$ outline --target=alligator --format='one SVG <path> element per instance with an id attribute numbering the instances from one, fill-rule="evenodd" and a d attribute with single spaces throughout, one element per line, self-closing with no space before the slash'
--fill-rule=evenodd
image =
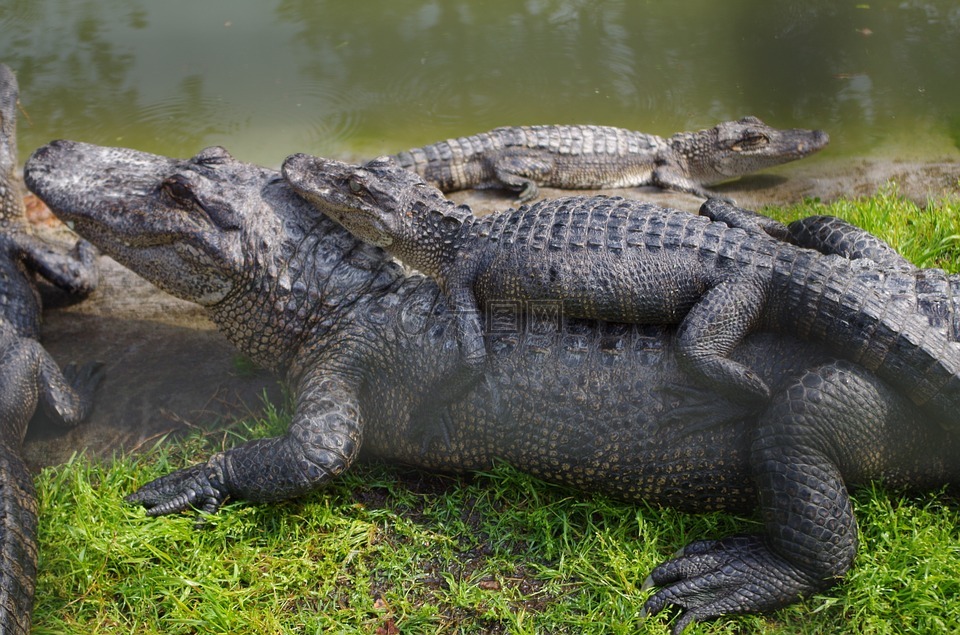
<path id="1" fill-rule="evenodd" d="M 101 376 L 99 365 L 68 366 L 62 371 L 40 343 L 41 301 L 36 279 L 37 274 L 75 300 L 85 297 L 95 289 L 98 279 L 94 250 L 88 242 L 80 241 L 68 252 L 33 235 L 27 222 L 22 181 L 18 172 L 16 130 L 19 89 L 13 70 L 0 63 L 0 282 L 0 439 L 0 633 L 29 634 L 37 568 L 37 502 L 32 477 L 22 457 L 22 443 L 29 423 L 39 405 L 51 421 L 73 426 L 83 420 L 91 410 L 93 392 Z"/>
<path id="2" fill-rule="evenodd" d="M 478 217 L 387 157 L 374 160 L 360 166 L 297 153 L 283 162 L 283 175 L 302 196 L 359 237 L 390 252 L 407 265 L 437 279 L 456 315 L 464 364 L 476 372 L 486 361 L 484 316 L 551 303 L 565 316 L 647 324 L 679 324 L 677 350 L 679 360 L 694 379 L 742 400 L 767 400 L 770 389 L 753 370 L 728 358 L 730 353 L 747 332 L 766 329 L 821 341 L 898 387 L 952 430 L 957 428 L 956 412 L 960 404 L 960 351 L 948 316 L 934 317 L 922 311 L 927 286 L 947 279 L 941 270 L 908 271 L 883 269 L 867 259 L 852 260 L 797 247 L 754 227 L 756 217 L 716 198 L 706 201 L 699 216 L 619 197 L 564 197 Z"/>
<path id="3" fill-rule="evenodd" d="M 540 186 L 567 189 L 592 189 L 648 186 L 688 193 L 705 198 L 717 197 L 705 186 L 734 179 L 756 171 L 802 158 L 825 147 L 829 140 L 828 133 L 818 130 L 772 128 L 756 117 L 749 116 L 694 132 L 681 132 L 667 138 L 614 127 L 590 125 L 553 125 L 502 127 L 476 135 L 447 140 L 393 155 L 400 165 L 415 172 L 445 192 L 474 188 L 508 189 L 518 192 L 521 202 L 537 198 Z"/>
<path id="4" fill-rule="evenodd" d="M 62 219 L 112 257 L 170 293 L 203 305 L 220 330 L 254 361 L 286 377 L 295 397 L 289 430 L 277 437 L 251 440 L 141 486 L 127 498 L 153 516 L 196 510 L 202 515 L 215 513 L 228 498 L 259 502 L 276 501 L 313 493 L 362 457 L 455 473 L 485 469 L 504 461 L 547 481 L 690 511 L 760 509 L 764 532 L 696 542 L 652 571 L 644 611 L 651 615 L 671 604 L 682 609 L 672 628 L 678 634 L 690 623 L 731 614 L 774 610 L 832 585 L 850 569 L 857 549 L 857 530 L 847 488 L 881 478 L 895 487 L 939 488 L 960 478 L 960 442 L 869 370 L 835 357 L 818 344 L 771 332 L 751 334 L 731 354 L 737 361 L 754 369 L 772 391 L 767 403 L 748 405 L 688 381 L 677 363 L 674 328 L 525 315 L 516 328 L 486 334 L 490 357 L 479 381 L 444 413 L 421 411 L 421 415 L 454 422 L 449 444 L 421 442 L 412 417 L 428 391 L 461 366 L 454 317 L 437 283 L 422 274 L 407 271 L 381 249 L 361 242 L 300 197 L 277 172 L 235 160 L 223 148 L 209 148 L 186 160 L 68 141 L 55 141 L 37 150 L 24 166 L 27 185 Z"/>

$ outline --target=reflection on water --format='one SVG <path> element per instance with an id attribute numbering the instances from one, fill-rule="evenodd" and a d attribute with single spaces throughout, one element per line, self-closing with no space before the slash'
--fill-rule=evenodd
<path id="1" fill-rule="evenodd" d="M 0 59 L 19 71 L 23 103 L 33 124 L 21 126 L 22 153 L 57 136 L 186 156 L 206 145 L 223 144 L 241 158 L 275 166 L 294 150 L 338 156 L 369 156 L 511 123 L 602 123 L 666 134 L 752 113 L 777 126 L 823 127 L 831 133 L 833 154 L 869 153 L 912 144 L 911 150 L 937 156 L 955 153 L 960 131 L 958 71 L 960 63 L 960 9 L 952 2 L 885 1 L 864 3 L 693 0 L 683 3 L 568 0 L 490 1 L 395 0 L 387 4 L 304 0 L 165 0 L 8 0 L 0 13 Z"/>

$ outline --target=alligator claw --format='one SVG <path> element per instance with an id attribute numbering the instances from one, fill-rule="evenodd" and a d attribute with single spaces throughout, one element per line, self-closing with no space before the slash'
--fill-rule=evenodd
<path id="1" fill-rule="evenodd" d="M 721 540 L 706 540 L 691 543 L 676 557 L 656 567 L 644 582 L 641 590 L 660 587 L 645 603 L 642 610 L 644 616 L 655 615 L 670 605 L 680 606 L 683 610 L 670 632 L 678 635 L 694 622 L 716 618 L 723 615 L 767 611 L 782 607 L 817 589 L 822 585 L 770 550 L 760 535 L 746 535 L 729 537 Z"/>
<path id="2" fill-rule="evenodd" d="M 224 486 L 221 471 L 213 457 L 208 463 L 195 465 L 161 477 L 145 485 L 124 499 L 129 503 L 142 505 L 146 510 L 146 514 L 152 517 L 182 512 L 191 509 L 196 510 L 203 514 L 212 514 L 216 512 L 229 495 Z"/>

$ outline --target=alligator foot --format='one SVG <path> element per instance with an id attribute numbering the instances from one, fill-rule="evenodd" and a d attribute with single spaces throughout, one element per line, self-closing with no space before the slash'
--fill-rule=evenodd
<path id="1" fill-rule="evenodd" d="M 663 404 L 663 415 L 657 419 L 658 428 L 663 431 L 682 428 L 689 433 L 700 432 L 741 421 L 756 415 L 760 408 L 765 407 L 765 403 L 759 401 L 751 403 L 730 399 L 705 390 L 701 386 L 674 382 L 665 382 L 660 397 Z"/>
<path id="2" fill-rule="evenodd" d="M 51 244 L 41 238 L 30 235 L 20 235 L 15 239 L 29 268 L 38 273 L 56 287 L 66 293 L 71 303 L 87 298 L 97 287 L 99 282 L 99 266 L 97 260 L 97 250 L 92 244 L 80 238 L 69 251 L 64 253 L 60 247 Z"/>
<path id="3" fill-rule="evenodd" d="M 753 233 L 762 233 L 784 242 L 794 242 L 787 226 L 771 218 L 750 210 L 737 207 L 728 199 L 711 197 L 700 206 L 699 215 L 718 222 L 722 222 L 733 228 L 740 228 Z"/>
<path id="4" fill-rule="evenodd" d="M 645 581 L 641 590 L 660 587 L 644 604 L 643 615 L 656 615 L 668 605 L 680 606 L 683 611 L 672 628 L 672 634 L 679 635 L 693 622 L 716 618 L 722 615 L 768 611 L 785 606 L 825 586 L 770 550 L 762 535 L 742 535 L 716 540 L 696 541 L 687 546 L 674 558 L 656 567 Z"/>
<path id="5" fill-rule="evenodd" d="M 219 455 L 215 455 L 206 463 L 194 465 L 169 474 L 150 482 L 125 498 L 127 503 L 143 505 L 148 516 L 158 516 L 177 513 L 192 509 L 197 510 L 202 514 L 214 514 L 229 496 L 224 485 L 221 463 L 218 459 Z"/>

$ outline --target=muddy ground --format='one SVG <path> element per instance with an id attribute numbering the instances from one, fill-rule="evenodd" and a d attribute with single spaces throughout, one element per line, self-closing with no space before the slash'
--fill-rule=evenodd
<path id="1" fill-rule="evenodd" d="M 172 298 L 109 259 L 101 257 L 101 287 L 85 303 L 46 310 L 42 343 L 61 364 L 98 360 L 105 364 L 106 375 L 97 394 L 97 405 L 89 421 L 73 430 L 59 430 L 38 416 L 32 425 L 23 449 L 32 469 L 62 463 L 78 452 L 107 459 L 116 453 L 147 450 L 166 437 L 188 431 L 218 429 L 239 417 L 261 412 L 264 393 L 274 402 L 282 398 L 276 377 L 251 368 L 195 305 Z M 960 163 L 854 159 L 792 164 L 716 188 L 747 208 L 794 202 L 806 198 L 832 199 L 868 195 L 894 180 L 903 195 L 919 202 L 957 192 Z M 604 192 L 694 211 L 701 201 L 695 197 L 644 188 Z M 513 201 L 498 192 L 461 192 L 451 197 L 482 212 L 509 207 Z M 45 215 L 42 206 L 31 207 L 40 231 L 61 235 L 65 230 Z M 544 196 L 558 196 L 569 192 L 543 190 Z"/>

